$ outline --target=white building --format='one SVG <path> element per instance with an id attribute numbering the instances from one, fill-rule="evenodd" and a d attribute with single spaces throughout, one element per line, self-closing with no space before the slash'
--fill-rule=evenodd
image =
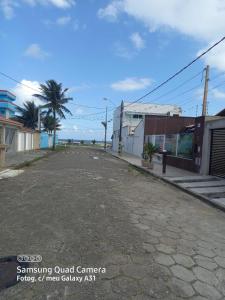
<path id="1" fill-rule="evenodd" d="M 144 115 L 181 115 L 181 108 L 174 105 L 166 105 L 150 104 L 136 103 L 132 104 L 128 102 L 124 102 L 124 107 L 122 117 L 122 128 L 121 132 L 122 142 L 122 151 L 139 156 L 141 156 L 143 151 L 144 135 Z M 120 127 L 121 117 L 121 105 L 115 109 L 113 116 L 113 134 L 112 147 L 113 151 L 118 152 L 119 144 Z"/>

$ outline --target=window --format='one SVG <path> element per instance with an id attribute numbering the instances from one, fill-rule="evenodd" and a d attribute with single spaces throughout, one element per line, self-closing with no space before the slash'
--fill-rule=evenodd
<path id="1" fill-rule="evenodd" d="M 186 133 L 184 134 L 180 134 L 178 141 L 178 157 L 184 157 L 182 158 L 192 159 L 193 157 L 193 133 Z"/>
<path id="2" fill-rule="evenodd" d="M 155 145 L 159 152 L 159 150 L 164 150 L 164 142 L 165 136 L 163 135 L 156 135 L 155 138 Z"/>
<path id="3" fill-rule="evenodd" d="M 143 117 L 143 115 L 135 114 L 133 116 L 134 119 L 142 119 Z"/>
<path id="4" fill-rule="evenodd" d="M 145 143 L 150 143 L 154 144 L 154 136 L 152 135 L 146 135 L 145 138 Z"/>
<path id="5" fill-rule="evenodd" d="M 175 134 L 168 134 L 167 136 L 166 134 L 165 141 L 165 151 L 166 149 L 169 155 L 174 155 L 175 157 L 176 153 L 177 139 L 177 135 Z"/>

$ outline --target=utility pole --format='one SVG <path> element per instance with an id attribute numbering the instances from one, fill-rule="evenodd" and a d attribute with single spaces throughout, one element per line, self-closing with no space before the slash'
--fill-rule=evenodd
<path id="1" fill-rule="evenodd" d="M 39 106 L 38 109 L 38 130 L 41 131 L 41 106 Z"/>
<path id="2" fill-rule="evenodd" d="M 123 118 L 124 104 L 123 100 L 121 103 L 120 116 L 120 123 L 119 138 L 119 143 L 118 150 L 118 154 L 121 154 L 122 152 L 122 132 Z"/>
<path id="3" fill-rule="evenodd" d="M 106 109 L 105 122 L 105 133 L 104 148 L 106 152 L 107 135 L 107 122 L 108 124 L 107 115 L 107 107 L 106 105 Z"/>
<path id="4" fill-rule="evenodd" d="M 205 78 L 204 93 L 203 99 L 202 110 L 202 116 L 206 116 L 207 114 L 207 104 L 208 90 L 209 74 L 209 65 L 207 65 L 205 69 Z"/>

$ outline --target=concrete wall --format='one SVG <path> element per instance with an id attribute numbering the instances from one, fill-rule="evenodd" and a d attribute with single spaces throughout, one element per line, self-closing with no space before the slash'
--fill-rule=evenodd
<path id="1" fill-rule="evenodd" d="M 144 121 L 139 121 L 139 122 L 138 126 L 134 129 L 133 129 L 128 126 L 122 128 L 122 138 L 123 152 L 135 155 L 141 157 L 143 152 L 144 134 Z"/>
<path id="2" fill-rule="evenodd" d="M 45 132 L 41 132 L 40 137 L 40 148 L 43 149 L 51 148 L 53 145 L 53 134 L 49 134 Z M 56 145 L 58 142 L 58 137 L 56 134 Z"/>
<path id="3" fill-rule="evenodd" d="M 39 148 L 39 146 L 36 148 L 35 148 L 34 141 L 34 135 L 37 133 L 30 132 L 18 131 L 18 138 L 17 151 L 29 151 L 34 149 L 40 149 Z M 39 138 L 38 135 L 37 137 Z M 37 143 L 37 141 L 35 142 Z M 39 136 L 39 133 L 38 134 Z M 38 143 L 39 144 L 39 141 Z"/>
<path id="4" fill-rule="evenodd" d="M 41 132 L 40 137 L 40 147 L 41 149 L 45 149 L 49 147 L 48 136 L 49 135 L 45 132 Z"/>
<path id="5" fill-rule="evenodd" d="M 33 149 L 37 150 L 40 149 L 40 133 L 38 132 L 34 132 L 33 137 Z"/>
<path id="6" fill-rule="evenodd" d="M 211 142 L 211 131 L 212 129 L 216 129 L 225 128 L 225 118 L 222 119 L 209 121 L 206 121 L 204 130 L 203 143 L 202 160 L 201 164 L 200 173 L 203 175 L 208 175 L 209 173 L 210 160 Z"/>

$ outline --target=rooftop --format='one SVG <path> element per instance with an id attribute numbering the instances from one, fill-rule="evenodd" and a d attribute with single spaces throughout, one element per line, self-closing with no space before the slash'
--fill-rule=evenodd
<path id="1" fill-rule="evenodd" d="M 179 107 L 175 105 L 163 104 L 164 105 L 159 104 L 149 103 L 136 103 L 132 104 L 128 102 L 125 102 L 124 105 L 124 111 L 129 112 L 133 112 L 145 114 L 166 114 L 169 112 L 176 114 L 180 114 L 182 113 L 182 109 Z"/>

